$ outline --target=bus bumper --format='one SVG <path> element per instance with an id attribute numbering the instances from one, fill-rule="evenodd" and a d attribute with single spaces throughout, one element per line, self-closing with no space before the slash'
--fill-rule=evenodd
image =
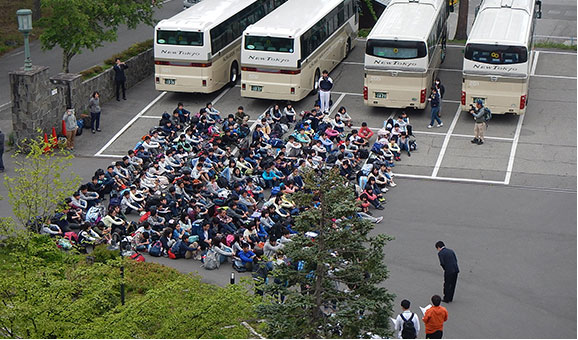
<path id="1" fill-rule="evenodd" d="M 427 102 L 420 102 L 420 93 L 413 91 L 406 91 L 397 89 L 395 90 L 391 90 L 368 88 L 364 91 L 364 103 L 366 106 L 392 108 L 403 108 L 425 109 Z M 382 98 L 384 96 L 387 98 Z"/>
<path id="2" fill-rule="evenodd" d="M 226 83 L 218 83 L 208 76 L 202 74 L 194 75 L 182 75 L 164 74 L 156 72 L 155 75 L 155 89 L 159 91 L 177 92 L 200 93 L 211 93 L 221 89 Z"/>
<path id="3" fill-rule="evenodd" d="M 461 98 L 461 106 L 462 110 L 467 111 L 471 110 L 470 104 L 475 106 L 475 102 L 479 99 L 483 100 L 485 106 L 489 108 L 493 114 L 513 114 L 520 115 L 525 114 L 527 106 L 527 80 L 525 79 L 500 77 L 492 81 L 489 76 L 474 76 L 468 75 L 463 78 Z"/>
<path id="4" fill-rule="evenodd" d="M 240 92 L 242 97 L 263 99 L 291 101 L 295 102 L 300 100 L 307 96 L 311 89 L 305 89 L 295 82 L 292 81 L 293 76 L 276 74 L 272 75 L 267 74 L 242 71 L 241 78 L 241 90 Z M 264 80 L 261 78 L 273 78 Z M 275 81 L 268 81 L 266 80 L 274 80 Z"/>

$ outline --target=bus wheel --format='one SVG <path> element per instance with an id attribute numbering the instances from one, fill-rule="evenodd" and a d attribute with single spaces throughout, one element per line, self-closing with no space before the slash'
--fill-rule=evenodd
<path id="1" fill-rule="evenodd" d="M 238 65 L 236 61 L 232 63 L 230 71 L 230 82 L 231 86 L 234 86 L 236 84 L 238 76 Z"/>
<path id="2" fill-rule="evenodd" d="M 316 69 L 313 81 L 312 94 L 317 94 L 318 90 L 319 81 L 320 77 L 320 73 L 319 69 Z"/>
<path id="3" fill-rule="evenodd" d="M 351 40 L 352 39 L 348 38 L 346 44 L 345 54 L 345 58 L 349 55 L 351 48 Z"/>

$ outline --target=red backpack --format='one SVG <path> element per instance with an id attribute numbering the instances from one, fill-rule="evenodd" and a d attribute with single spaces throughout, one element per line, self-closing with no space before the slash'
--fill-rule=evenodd
<path id="1" fill-rule="evenodd" d="M 136 253 L 132 255 L 131 254 L 130 258 L 138 262 L 145 262 L 145 260 L 144 256 L 139 253 Z"/>

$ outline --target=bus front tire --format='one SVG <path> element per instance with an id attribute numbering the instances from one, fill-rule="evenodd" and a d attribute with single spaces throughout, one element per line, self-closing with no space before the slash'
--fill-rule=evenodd
<path id="1" fill-rule="evenodd" d="M 236 84 L 238 77 L 238 70 L 239 70 L 237 62 L 236 61 L 231 65 L 230 72 L 230 85 L 233 86 Z"/>

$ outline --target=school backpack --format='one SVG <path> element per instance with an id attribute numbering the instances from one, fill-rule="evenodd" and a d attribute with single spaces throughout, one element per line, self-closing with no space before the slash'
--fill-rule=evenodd
<path id="1" fill-rule="evenodd" d="M 272 188 L 271 192 L 271 196 L 275 196 L 279 194 L 281 191 L 281 190 L 280 186 L 276 186 Z"/>
<path id="2" fill-rule="evenodd" d="M 144 256 L 138 253 L 134 253 L 134 254 L 130 256 L 130 258 L 138 262 L 145 262 L 145 260 Z"/>
<path id="3" fill-rule="evenodd" d="M 486 107 L 484 107 L 484 118 L 485 122 L 489 121 L 492 117 L 492 114 L 490 109 Z"/>
<path id="4" fill-rule="evenodd" d="M 235 238 L 234 239 L 234 235 L 230 234 L 229 233 L 226 237 L 226 242 L 225 240 L 226 245 L 230 247 L 233 243 Z"/>
<path id="5" fill-rule="evenodd" d="M 282 139 L 276 138 L 272 138 L 268 141 L 271 146 L 275 148 L 280 148 L 284 147 L 285 143 Z"/>
<path id="6" fill-rule="evenodd" d="M 202 267 L 207 270 L 213 270 L 218 268 L 220 264 L 218 257 L 218 255 L 213 249 L 209 249 L 204 257 L 204 261 Z"/>
<path id="7" fill-rule="evenodd" d="M 403 315 L 404 314 L 400 314 L 400 316 L 403 321 L 402 330 L 401 334 L 403 339 L 415 339 L 416 337 L 416 331 L 415 326 L 413 322 L 414 313 L 412 313 L 410 318 L 406 320 Z"/>
<path id="8" fill-rule="evenodd" d="M 417 150 L 417 144 L 415 140 L 411 140 L 410 139 L 409 144 L 410 151 L 414 151 Z"/>
<path id="9" fill-rule="evenodd" d="M 149 255 L 156 257 L 160 257 L 162 254 L 162 244 L 159 239 L 150 247 L 149 251 Z"/>

